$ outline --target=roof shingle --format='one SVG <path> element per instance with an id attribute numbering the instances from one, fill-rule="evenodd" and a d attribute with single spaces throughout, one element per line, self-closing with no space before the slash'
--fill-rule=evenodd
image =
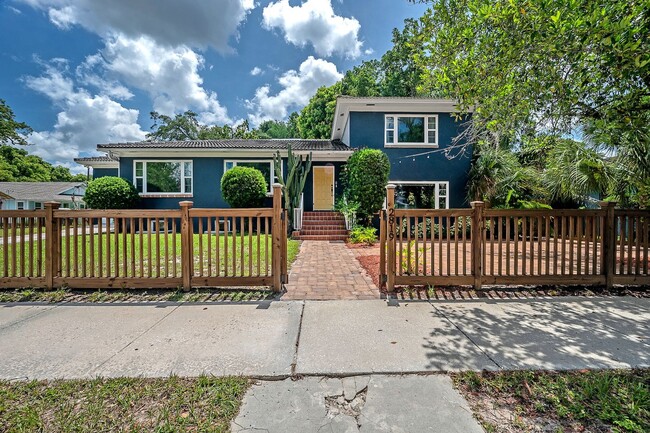
<path id="1" fill-rule="evenodd" d="M 121 149 L 227 149 L 250 150 L 286 150 L 290 145 L 292 150 L 303 151 L 347 151 L 351 150 L 348 146 L 340 142 L 325 140 L 285 139 L 227 139 L 223 140 L 200 140 L 182 141 L 150 142 L 146 141 L 138 142 L 99 144 L 96 148 L 100 150 Z"/>

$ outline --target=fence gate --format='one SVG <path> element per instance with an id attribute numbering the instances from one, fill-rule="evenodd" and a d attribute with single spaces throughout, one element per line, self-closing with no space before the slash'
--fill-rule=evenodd
<path id="1" fill-rule="evenodd" d="M 611 289 L 613 284 L 650 285 L 649 260 L 650 210 L 617 210 L 614 202 L 601 202 L 601 208 L 593 210 L 549 210 L 485 209 L 483 202 L 471 202 L 471 209 L 395 209 L 395 186 L 388 185 L 386 205 L 380 216 L 380 276 L 388 291 L 393 291 L 396 285 L 471 285 L 477 289 L 484 285 L 604 285 Z"/>
<path id="2" fill-rule="evenodd" d="M 287 216 L 281 205 L 281 186 L 276 184 L 273 188 L 273 208 L 235 209 L 201 209 L 192 207 L 192 202 L 180 202 L 180 209 L 162 210 L 75 210 L 58 209 L 58 203 L 46 203 L 45 210 L 0 211 L 0 285 L 5 288 L 38 287 L 54 288 L 66 286 L 72 288 L 185 288 L 211 286 L 270 286 L 278 292 L 287 281 Z"/>

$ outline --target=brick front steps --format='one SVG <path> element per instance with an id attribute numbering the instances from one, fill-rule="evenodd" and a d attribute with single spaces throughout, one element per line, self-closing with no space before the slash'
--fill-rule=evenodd
<path id="1" fill-rule="evenodd" d="M 301 230 L 293 233 L 293 238 L 299 240 L 312 240 L 335 241 L 345 241 L 348 236 L 348 232 L 345 227 L 345 222 L 344 218 L 339 212 L 325 211 L 316 211 L 312 212 L 304 212 L 303 217 L 303 224 Z"/>

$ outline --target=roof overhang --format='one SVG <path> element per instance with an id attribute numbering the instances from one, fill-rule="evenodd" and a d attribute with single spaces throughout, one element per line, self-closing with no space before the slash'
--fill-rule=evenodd
<path id="1" fill-rule="evenodd" d="M 349 97 L 338 97 L 332 127 L 331 140 L 341 140 L 346 126 L 349 120 L 349 116 L 350 112 L 375 112 L 418 113 L 454 113 L 459 112 L 456 100 L 447 99 L 417 98 L 375 97 L 361 97 L 357 98 Z"/>
<path id="2" fill-rule="evenodd" d="M 89 160 L 91 159 L 86 160 L 83 158 L 75 158 L 74 161 L 75 162 L 86 167 L 97 168 L 105 168 L 109 169 L 112 168 L 117 169 L 119 166 L 119 161 L 115 160 L 106 161 L 98 160 Z"/>

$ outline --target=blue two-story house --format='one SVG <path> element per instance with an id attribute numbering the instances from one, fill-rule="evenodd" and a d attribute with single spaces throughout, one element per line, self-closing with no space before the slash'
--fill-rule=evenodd
<path id="1" fill-rule="evenodd" d="M 94 178 L 109 175 L 119 176 L 133 183 L 142 197 L 142 206 L 146 208 L 177 208 L 179 200 L 193 200 L 195 207 L 228 207 L 220 193 L 220 180 L 226 170 L 238 165 L 255 167 L 263 173 L 269 185 L 273 183 L 276 175 L 272 158 L 278 151 L 285 159 L 289 145 L 296 154 L 312 155 L 313 162 L 304 193 L 305 211 L 330 210 L 334 208 L 335 200 L 342 192 L 340 176 L 345 163 L 354 150 L 362 148 L 380 149 L 388 155 L 391 164 L 390 181 L 397 185 L 396 201 L 399 206 L 444 208 L 461 207 L 466 204 L 466 187 L 471 151 L 450 159 L 445 151 L 453 145 L 463 145 L 454 141 L 463 126 L 454 114 L 456 110 L 454 101 L 422 98 L 400 98 L 382 97 L 362 98 L 341 96 L 337 102 L 330 140 L 281 139 L 261 140 L 211 140 L 168 142 L 142 142 L 99 144 L 97 148 L 105 157 L 79 158 L 74 161 L 93 169 Z"/>

